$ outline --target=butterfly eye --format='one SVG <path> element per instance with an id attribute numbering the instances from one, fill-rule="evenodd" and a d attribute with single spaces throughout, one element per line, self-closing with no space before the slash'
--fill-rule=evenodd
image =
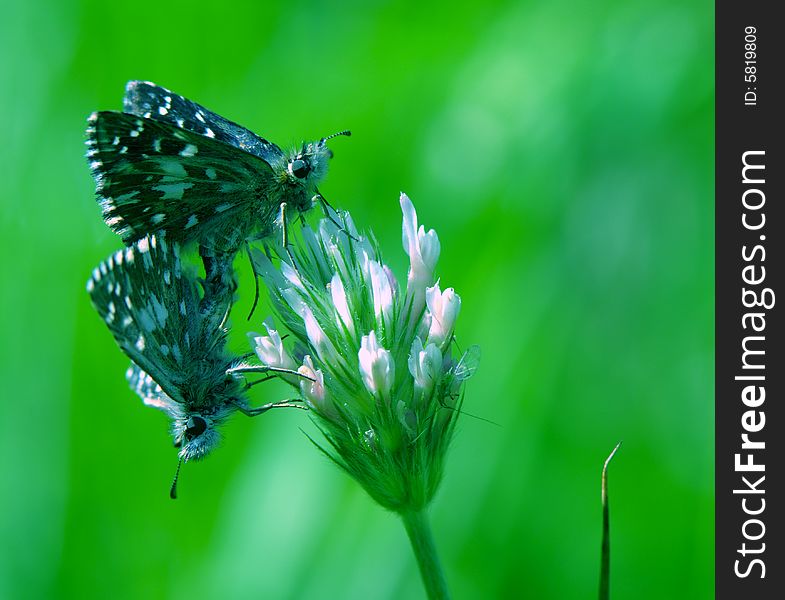
<path id="1" fill-rule="evenodd" d="M 289 170 L 291 174 L 300 179 L 304 179 L 310 171 L 310 166 L 307 161 L 299 158 L 290 162 L 289 166 Z"/>
<path id="2" fill-rule="evenodd" d="M 190 439 L 194 439 L 203 433 L 207 427 L 206 421 L 201 416 L 191 416 L 186 423 L 185 435 Z"/>

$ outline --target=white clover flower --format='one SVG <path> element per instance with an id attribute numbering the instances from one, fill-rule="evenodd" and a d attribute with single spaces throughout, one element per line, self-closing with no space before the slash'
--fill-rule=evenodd
<path id="1" fill-rule="evenodd" d="M 415 337 L 408 360 L 408 365 L 410 373 L 414 380 L 415 389 L 427 395 L 431 392 L 442 372 L 444 363 L 441 351 L 433 342 L 424 347 L 421 338 Z"/>
<path id="2" fill-rule="evenodd" d="M 303 356 L 302 364 L 292 365 L 292 357 L 281 348 L 281 340 L 268 329 L 270 341 L 252 343 L 264 350 L 259 356 L 284 362 L 300 374 L 283 373 L 278 375 L 295 387 L 329 441 L 327 453 L 362 485 L 384 507 L 402 513 L 423 509 L 433 496 L 442 476 L 442 466 L 463 396 L 460 388 L 474 370 L 465 368 L 466 363 L 453 356 L 453 332 L 462 301 L 451 287 L 442 292 L 433 274 L 441 250 L 436 232 L 419 225 L 414 206 L 404 193 L 400 199 L 404 248 L 410 259 L 405 293 L 390 268 L 385 264 L 372 237 L 359 234 L 348 214 L 331 213 L 314 229 L 303 227 L 301 244 L 294 241 L 286 252 L 273 248 L 282 264 L 277 268 L 264 253 L 256 249 L 251 254 L 272 298 L 277 317 L 291 333 L 296 356 Z"/>
<path id="3" fill-rule="evenodd" d="M 306 331 L 311 347 L 315 349 L 317 355 L 321 361 L 328 362 L 337 361 L 341 358 L 338 354 L 331 340 L 326 334 L 316 319 L 310 307 L 304 305 L 302 309 L 302 317 L 304 321 Z"/>
<path id="4" fill-rule="evenodd" d="M 318 407 L 324 412 L 331 412 L 331 406 L 326 403 L 326 395 L 323 372 L 319 369 L 316 369 L 310 355 L 306 355 L 303 359 L 303 364 L 298 368 L 298 372 L 304 376 L 299 382 L 301 393 L 307 404 L 312 407 Z"/>
<path id="5" fill-rule="evenodd" d="M 432 283 L 434 269 L 440 253 L 440 244 L 436 232 L 432 229 L 426 233 L 423 225 L 418 226 L 417 215 L 412 202 L 406 194 L 400 193 L 400 203 L 403 214 L 403 225 L 402 229 L 403 247 L 410 260 L 410 265 L 407 282 L 407 291 L 413 314 L 418 314 L 422 309 L 424 288 Z"/>
<path id="6" fill-rule="evenodd" d="M 430 319 L 428 337 L 428 342 L 435 344 L 440 347 L 451 338 L 455 322 L 460 311 L 461 300 L 452 287 L 442 292 L 438 281 L 434 286 L 426 289 L 426 299 L 427 309 Z"/>
<path id="7" fill-rule="evenodd" d="M 276 368 L 292 370 L 296 368 L 295 362 L 285 349 L 280 335 L 274 327 L 271 319 L 268 319 L 263 322 L 269 334 L 265 336 L 254 332 L 248 332 L 248 338 L 262 365 Z"/>
<path id="8" fill-rule="evenodd" d="M 371 260 L 366 253 L 363 253 L 363 271 L 372 293 L 374 312 L 378 326 L 385 330 L 390 326 L 391 315 L 393 307 L 393 288 L 388 275 L 389 269 L 385 270 L 384 266 L 375 260 Z"/>
<path id="9" fill-rule="evenodd" d="M 379 345 L 374 330 L 367 335 L 362 337 L 361 347 L 358 353 L 359 365 L 359 370 L 366 388 L 371 394 L 389 395 L 394 378 L 394 362 L 390 352 Z"/>
<path id="10" fill-rule="evenodd" d="M 354 332 L 354 324 L 348 304 L 345 290 L 340 275 L 336 272 L 333 276 L 329 285 L 330 292 L 332 301 L 340 321 L 352 335 Z"/>

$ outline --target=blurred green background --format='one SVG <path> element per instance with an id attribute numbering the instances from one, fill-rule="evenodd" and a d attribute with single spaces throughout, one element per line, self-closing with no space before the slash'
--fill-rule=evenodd
<path id="1" fill-rule="evenodd" d="M 464 298 L 458 338 L 482 345 L 482 368 L 468 386 L 465 410 L 501 424 L 497 427 L 464 415 L 449 459 L 445 482 L 431 509 L 434 532 L 455 598 L 596 598 L 600 542 L 600 467 L 616 441 L 625 442 L 610 471 L 612 511 L 612 591 L 617 598 L 713 598 L 713 4 L 708 1 L 587 1 L 394 3 L 384 2 L 134 2 L 10 0 L 0 6 L 0 85 L 2 204 L 0 313 L 2 388 L 0 407 L 0 598 L 423 598 L 422 587 L 403 527 L 315 451 L 299 429 L 314 430 L 305 413 L 284 410 L 253 420 L 238 416 L 225 427 L 225 443 L 207 461 L 184 468 L 177 502 L 166 495 L 176 464 L 164 414 L 143 407 L 123 380 L 127 362 L 89 303 L 83 287 L 92 267 L 121 244 L 101 221 L 82 147 L 86 116 L 95 109 L 119 109 L 126 80 L 146 78 L 185 95 L 283 145 L 349 128 L 355 136 L 337 141 L 324 195 L 376 232 L 389 264 L 404 277 L 398 191 L 410 194 L 426 227 L 436 227 L 443 245 L 438 274 Z M 251 299 L 246 262 L 238 261 L 244 280 L 232 345 L 244 349 L 244 329 L 259 329 L 269 309 L 263 304 L 248 327 L 242 319 Z M 255 388 L 258 402 L 281 398 L 284 389 L 272 385 Z"/>

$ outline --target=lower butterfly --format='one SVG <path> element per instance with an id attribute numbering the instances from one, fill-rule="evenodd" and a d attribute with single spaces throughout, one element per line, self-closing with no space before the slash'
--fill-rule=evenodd
<path id="1" fill-rule="evenodd" d="M 252 417 L 275 407 L 290 406 L 302 408 L 299 403 L 286 401 L 268 404 L 258 408 L 250 408 L 246 392 L 255 382 L 247 382 L 242 373 L 271 371 L 275 369 L 244 364 L 244 358 L 227 351 L 224 323 L 229 306 L 219 307 L 212 303 L 204 306 L 195 274 L 189 272 L 181 263 L 178 243 L 168 243 L 164 236 L 151 235 L 114 254 L 96 268 L 86 286 L 94 305 L 122 350 L 132 361 L 127 373 L 128 382 L 145 404 L 163 410 L 171 419 L 175 445 L 179 450 L 178 475 L 182 462 L 205 457 L 220 441 L 218 428 L 232 413 L 239 411 Z M 170 490 L 172 498 L 176 497 L 177 475 Z"/>

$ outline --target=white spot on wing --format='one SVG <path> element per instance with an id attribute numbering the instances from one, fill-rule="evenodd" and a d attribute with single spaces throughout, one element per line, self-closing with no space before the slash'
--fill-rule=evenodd
<path id="1" fill-rule="evenodd" d="M 215 133 L 214 132 L 211 128 L 207 127 L 206 128 L 204 134 L 206 137 L 213 138 L 215 137 Z"/>
<path id="2" fill-rule="evenodd" d="M 198 222 L 198 217 L 195 215 L 191 215 L 191 216 L 185 226 L 186 229 L 195 226 Z"/>
<path id="3" fill-rule="evenodd" d="M 151 223 L 156 224 L 156 225 L 162 222 L 165 218 L 165 214 L 163 213 L 157 213 L 151 217 Z"/>
<path id="4" fill-rule="evenodd" d="M 183 150 L 179 154 L 184 157 L 191 157 L 197 154 L 198 149 L 195 145 L 191 144 L 187 144 Z"/>
<path id="5" fill-rule="evenodd" d="M 130 203 L 134 203 L 130 201 L 133 200 L 139 193 L 138 189 L 133 191 L 119 196 L 113 199 L 115 204 Z"/>
<path id="6" fill-rule="evenodd" d="M 160 106 L 162 107 L 159 107 L 158 111 L 161 116 L 164 116 L 169 113 L 166 107 Z"/>
<path id="7" fill-rule="evenodd" d="M 152 317 L 152 313 L 154 309 L 149 303 L 146 308 L 139 310 L 137 318 L 140 324 L 146 331 L 151 332 L 156 329 L 156 324 Z"/>
<path id="8" fill-rule="evenodd" d="M 158 322 L 164 325 L 168 317 L 168 311 L 154 294 L 150 294 L 150 304 Z"/>
<path id="9" fill-rule="evenodd" d="M 184 191 L 194 186 L 194 184 L 192 183 L 181 182 L 183 183 L 169 184 L 161 184 L 153 187 L 152 189 L 163 192 L 162 200 L 172 199 L 181 200 L 183 196 Z"/>
<path id="10" fill-rule="evenodd" d="M 171 176 L 178 177 L 187 177 L 187 172 L 183 165 L 177 160 L 168 159 L 170 160 L 160 160 L 159 162 L 162 169 L 166 174 Z"/>

